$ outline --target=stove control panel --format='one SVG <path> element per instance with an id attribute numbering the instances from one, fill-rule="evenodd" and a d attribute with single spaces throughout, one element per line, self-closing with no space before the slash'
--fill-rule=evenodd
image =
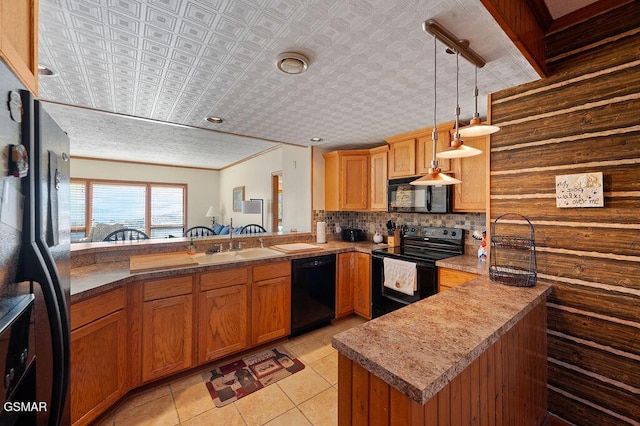
<path id="1" fill-rule="evenodd" d="M 405 225 L 404 232 L 404 237 L 421 237 L 456 240 L 462 240 L 464 230 L 457 228 L 428 227 L 409 225 Z"/>

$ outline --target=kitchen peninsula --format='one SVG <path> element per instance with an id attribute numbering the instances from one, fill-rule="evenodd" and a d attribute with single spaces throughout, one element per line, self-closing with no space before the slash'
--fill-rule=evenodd
<path id="1" fill-rule="evenodd" d="M 541 283 L 529 288 L 511 287 L 493 283 L 484 275 L 469 282 L 334 336 L 332 345 L 339 351 L 338 416 L 340 425 L 367 425 L 375 419 L 376 424 L 437 424 L 493 424 L 488 420 L 495 418 L 495 424 L 543 424 L 546 414 L 546 298 L 553 288 Z"/>

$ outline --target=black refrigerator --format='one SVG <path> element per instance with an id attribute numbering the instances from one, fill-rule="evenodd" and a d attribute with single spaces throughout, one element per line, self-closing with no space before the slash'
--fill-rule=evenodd
<path id="1" fill-rule="evenodd" d="M 70 334 L 69 305 L 70 281 L 69 150 L 69 138 L 46 112 L 46 108 L 28 92 L 5 64 L 0 61 L 0 96 L 4 101 L 0 110 L 0 145 L 3 149 L 2 204 L 0 214 L 0 361 L 4 376 L 1 392 L 0 424 L 16 425 L 31 424 L 70 425 L 69 394 Z"/>

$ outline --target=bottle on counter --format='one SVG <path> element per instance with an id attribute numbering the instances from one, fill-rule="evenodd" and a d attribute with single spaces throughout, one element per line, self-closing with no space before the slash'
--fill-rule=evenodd
<path id="1" fill-rule="evenodd" d="M 188 254 L 194 254 L 196 253 L 196 249 L 193 236 L 191 237 L 188 249 Z"/>

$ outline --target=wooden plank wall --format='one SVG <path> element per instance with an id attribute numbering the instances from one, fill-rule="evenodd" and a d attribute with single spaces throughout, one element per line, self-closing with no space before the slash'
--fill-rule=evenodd
<path id="1" fill-rule="evenodd" d="M 640 8 L 636 1 L 547 36 L 547 51 L 554 53 L 547 65 L 556 73 L 551 77 L 493 94 L 491 102 L 492 121 L 503 129 L 491 137 L 490 196 L 490 221 L 506 212 L 517 212 L 529 218 L 535 226 L 539 280 L 549 282 L 555 287 L 548 304 L 548 411 L 566 421 L 581 425 L 609 425 L 640 424 L 640 48 Z M 555 207 L 555 175 L 603 172 L 605 208 L 560 209 Z"/>
<path id="2" fill-rule="evenodd" d="M 546 393 L 547 371 L 545 363 L 546 331 L 546 303 L 538 305 L 436 394 L 422 406 L 343 355 L 338 356 L 338 425 L 343 426 L 393 426 L 422 425 L 426 426 L 507 425 L 543 425 L 546 415 Z"/>

